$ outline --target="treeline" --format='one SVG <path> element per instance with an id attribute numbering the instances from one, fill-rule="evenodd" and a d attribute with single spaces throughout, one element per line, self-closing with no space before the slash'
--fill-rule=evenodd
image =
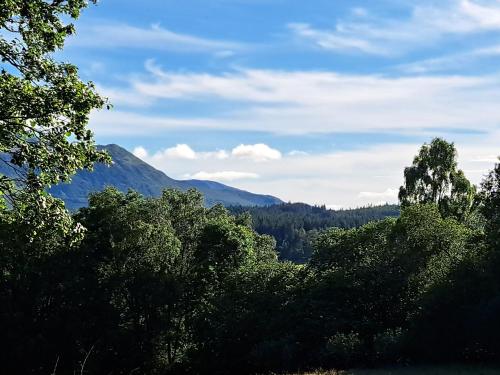
<path id="1" fill-rule="evenodd" d="M 214 355 L 225 357 L 220 348 L 229 349 L 231 335 L 240 335 L 228 327 L 233 323 L 225 319 L 230 310 L 237 307 L 246 312 L 247 295 L 256 296 L 251 290 L 265 289 L 270 281 L 259 280 L 263 285 L 254 285 L 250 278 L 265 275 L 271 278 L 288 277 L 290 265 L 277 263 L 273 238 L 258 235 L 219 205 L 209 209 L 204 208 L 202 195 L 197 192 L 166 191 L 160 199 L 147 199 L 134 192 L 125 194 L 111 188 L 91 196 L 89 206 L 79 211 L 75 218 L 87 229 L 82 243 L 70 245 L 56 228 L 32 237 L 32 225 L 16 218 L 8 209 L 0 212 L 0 329 L 2 336 L 0 347 L 2 374 L 39 374 L 111 374 L 183 372 L 220 366 Z M 240 297 L 242 301 L 233 303 L 231 293 Z M 211 358 L 215 363 L 208 363 L 204 358 Z"/>
<path id="2" fill-rule="evenodd" d="M 301 203 L 287 203 L 263 207 L 230 207 L 229 211 L 237 216 L 248 212 L 251 216 L 253 228 L 260 234 L 272 235 L 276 239 L 278 255 L 281 260 L 287 260 L 297 263 L 306 263 L 313 251 L 313 243 L 319 231 L 332 227 L 336 227 L 345 229 L 356 228 L 376 220 L 381 220 L 388 217 L 398 217 L 400 213 L 399 205 L 370 206 L 356 209 L 334 210 L 328 209 L 324 206 L 313 206 Z"/>
<path id="3" fill-rule="evenodd" d="M 417 362 L 481 362 L 500 363 L 500 272 L 500 165 L 486 178 L 478 192 L 456 167 L 454 146 L 438 139 L 424 146 L 411 167 L 405 169 L 405 183 L 400 192 L 402 210 L 399 218 L 389 218 L 352 229 L 331 228 L 317 233 L 310 261 L 305 266 L 277 260 L 274 238 L 255 233 L 248 215 L 232 216 L 222 205 L 207 209 L 199 192 L 166 191 L 160 199 L 147 199 L 133 192 L 125 194 L 111 188 L 91 196 L 89 207 L 80 210 L 73 219 L 86 229 L 82 241 L 72 241 L 56 225 L 34 235 L 32 223 L 5 206 L 0 211 L 0 341 L 2 373 L 88 374 L 250 374 L 314 368 L 341 368 Z M 435 153 L 446 156 L 440 161 L 434 158 Z"/>

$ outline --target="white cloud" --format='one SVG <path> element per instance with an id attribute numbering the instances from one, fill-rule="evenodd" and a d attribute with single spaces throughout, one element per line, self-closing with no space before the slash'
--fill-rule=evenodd
<path id="1" fill-rule="evenodd" d="M 257 163 L 253 160 L 230 157 L 223 159 L 198 157 L 197 159 L 177 159 L 174 164 L 170 158 L 155 159 L 152 155 L 146 161 L 175 179 L 193 178 L 213 180 L 229 183 L 234 187 L 261 194 L 272 194 L 286 201 L 300 201 L 312 204 L 325 204 L 331 207 L 355 207 L 382 202 L 397 203 L 397 191 L 403 182 L 403 172 L 405 167 L 410 165 L 420 146 L 419 142 L 409 144 L 384 144 L 348 151 L 334 151 L 315 154 L 289 156 L 285 153 L 281 159 L 266 163 Z M 495 164 L 495 155 L 500 155 L 500 130 L 484 136 L 456 135 L 448 139 L 455 142 L 459 153 L 459 166 L 474 183 L 478 184 Z"/>
<path id="2" fill-rule="evenodd" d="M 133 153 L 135 156 L 141 159 L 146 159 L 148 156 L 148 152 L 144 147 L 140 146 L 134 148 Z"/>
<path id="3" fill-rule="evenodd" d="M 165 157 L 169 158 L 193 160 L 197 158 L 197 154 L 191 147 L 186 144 L 179 144 L 174 147 L 166 149 L 154 155 L 153 158 L 158 159 Z"/>
<path id="4" fill-rule="evenodd" d="M 364 198 L 377 198 L 381 199 L 382 198 L 386 198 L 392 201 L 394 201 L 398 196 L 398 190 L 396 189 L 388 188 L 388 189 L 382 192 L 360 192 L 357 197 Z"/>
<path id="5" fill-rule="evenodd" d="M 112 105 L 118 108 L 124 107 L 133 108 L 147 107 L 151 105 L 154 100 L 150 97 L 144 96 L 138 96 L 136 92 L 127 88 L 119 87 L 110 87 L 99 84 L 96 84 L 97 91 L 104 97 L 110 99 Z"/>
<path id="6" fill-rule="evenodd" d="M 182 159 L 194 161 L 195 160 L 220 161 L 232 158 L 233 160 L 246 159 L 256 162 L 260 162 L 272 160 L 277 160 L 281 158 L 281 152 L 264 144 L 246 145 L 241 144 L 233 149 L 230 154 L 227 150 L 220 149 L 213 151 L 198 152 L 194 150 L 187 144 L 178 144 L 174 147 L 167 148 L 154 153 L 151 157 L 149 151 L 140 145 L 133 150 L 134 155 L 140 158 L 148 160 L 152 162 L 159 162 L 170 159 Z"/>
<path id="7" fill-rule="evenodd" d="M 262 131 L 278 133 L 361 132 L 421 132 L 426 129 L 470 129 L 486 131 L 496 129 L 500 115 L 500 76 L 495 74 L 480 76 L 413 76 L 393 77 L 377 75 L 353 75 L 324 71 L 298 71 L 254 70 L 246 69 L 224 74 L 172 73 L 150 64 L 150 76 L 131 80 L 130 97 L 136 96 L 155 103 L 160 107 L 162 101 L 174 99 L 193 102 L 193 108 L 200 104 L 239 102 L 239 106 L 231 108 L 230 112 L 217 111 L 205 113 L 203 117 L 185 117 L 181 118 L 116 111 L 94 113 L 91 124 L 97 134 L 153 134 L 170 129 L 221 129 Z"/>
<path id="8" fill-rule="evenodd" d="M 459 53 L 453 53 L 448 55 L 421 60 L 399 66 L 399 69 L 407 73 L 417 73 L 417 74 L 433 72 L 443 72 L 457 69 L 461 69 L 468 64 L 473 63 L 482 58 L 487 57 L 500 56 L 500 45 L 492 45 L 490 46 L 471 50 Z"/>
<path id="9" fill-rule="evenodd" d="M 477 26 L 486 29 L 500 29 L 500 2 L 497 1 L 491 2 L 487 5 L 481 5 L 476 2 L 468 0 L 461 0 L 460 3 L 460 9 L 462 10 L 463 14 L 471 18 L 471 20 L 475 22 Z"/>
<path id="10" fill-rule="evenodd" d="M 281 159 L 282 155 L 280 151 L 273 149 L 268 146 L 264 144 L 260 144 L 248 145 L 241 144 L 233 149 L 231 155 L 240 158 L 246 158 L 251 159 L 255 161 L 261 162 L 271 160 L 276 160 Z"/>
<path id="11" fill-rule="evenodd" d="M 190 53 L 191 52 L 213 52 L 217 54 L 222 54 L 229 58 L 228 51 L 234 53 L 248 48 L 248 46 L 241 43 L 226 41 L 208 39 L 172 31 L 162 27 L 158 24 L 153 24 L 148 28 L 133 26 L 128 24 L 118 23 L 100 23 L 98 24 L 86 25 L 84 24 L 80 26 L 78 36 L 68 39 L 68 46 L 98 48 L 105 48 L 148 49 Z"/>
<path id="12" fill-rule="evenodd" d="M 289 28 L 296 37 L 311 42 L 316 46 L 326 50 L 339 51 L 355 51 L 377 55 L 393 55 L 424 46 L 433 44 L 442 40 L 450 34 L 462 35 L 494 30 L 500 30 L 500 2 L 496 1 L 483 2 L 468 0 L 443 0 L 438 3 L 429 1 L 423 1 L 411 4 L 409 17 L 401 20 L 378 18 L 366 13 L 361 12 L 361 19 L 359 12 L 353 9 L 354 18 L 341 20 L 332 29 L 319 29 L 307 24 L 294 23 L 289 24 Z"/>
<path id="13" fill-rule="evenodd" d="M 212 152 L 208 152 L 202 153 L 202 157 L 209 158 L 213 157 L 213 158 L 217 159 L 222 160 L 229 158 L 229 155 L 227 151 L 223 150 L 219 150 Z"/>
<path id="14" fill-rule="evenodd" d="M 163 133 L 165 130 L 182 129 L 221 129 L 221 124 L 217 119 L 203 118 L 180 118 L 157 115 L 141 114 L 140 112 L 124 111 L 114 109 L 109 111 L 92 111 L 89 124 L 91 129 L 98 135 L 111 136 L 123 136 L 152 135 Z"/>
<path id="15" fill-rule="evenodd" d="M 484 155 L 482 156 L 477 156 L 470 160 L 470 162 L 483 163 L 496 163 L 500 161 L 499 157 L 496 155 Z"/>
<path id="16" fill-rule="evenodd" d="M 328 50 L 347 51 L 351 50 L 358 51 L 370 54 L 379 54 L 383 55 L 389 53 L 386 49 L 376 45 L 370 41 L 354 35 L 341 35 L 341 33 L 315 29 L 308 24 L 304 23 L 292 23 L 287 26 L 295 35 L 312 41 L 319 47 Z"/>
<path id="17" fill-rule="evenodd" d="M 208 172 L 202 171 L 196 173 L 192 175 L 185 175 L 185 177 L 192 179 L 221 181 L 230 182 L 238 180 L 254 179 L 258 179 L 259 175 L 255 173 L 246 172 L 230 171 Z"/>

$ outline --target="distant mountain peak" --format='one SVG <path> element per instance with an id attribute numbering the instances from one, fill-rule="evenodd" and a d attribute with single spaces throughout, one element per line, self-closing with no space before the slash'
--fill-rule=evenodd
<path id="1" fill-rule="evenodd" d="M 111 155 L 113 162 L 111 166 L 100 164 L 96 165 L 93 172 L 81 171 L 74 176 L 71 183 L 57 185 L 49 190 L 53 195 L 64 200 L 68 208 L 75 209 L 86 205 L 89 193 L 103 190 L 106 186 L 113 186 L 122 191 L 133 189 L 146 196 L 159 196 L 165 188 L 176 188 L 184 191 L 190 188 L 195 188 L 203 193 L 206 205 L 211 206 L 218 203 L 228 206 L 268 206 L 283 203 L 280 199 L 269 195 L 261 195 L 234 188 L 217 182 L 201 180 L 175 180 L 140 159 L 124 148 L 116 144 L 98 145 L 98 150 L 105 150 Z"/>

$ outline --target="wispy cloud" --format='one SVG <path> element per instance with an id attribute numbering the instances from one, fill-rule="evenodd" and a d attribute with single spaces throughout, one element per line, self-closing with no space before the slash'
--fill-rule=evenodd
<path id="1" fill-rule="evenodd" d="M 487 2 L 486 4 L 481 4 L 477 2 L 469 0 L 460 0 L 460 9 L 465 17 L 466 15 L 474 25 L 473 27 L 484 29 L 493 29 L 497 30 L 500 29 L 500 2 L 496 0 Z"/>
<path id="2" fill-rule="evenodd" d="M 381 199 L 385 198 L 393 202 L 397 200 L 398 194 L 398 189 L 389 188 L 382 192 L 360 192 L 357 197 L 364 198 L 368 198 L 372 199 L 374 198 Z"/>
<path id="3" fill-rule="evenodd" d="M 69 40 L 69 46 L 94 48 L 103 49 L 115 48 L 120 49 L 143 49 L 158 50 L 191 53 L 212 52 L 221 57 L 227 57 L 236 52 L 244 50 L 250 47 L 242 43 L 230 41 L 210 39 L 172 31 L 163 27 L 158 24 L 152 24 L 149 28 L 141 27 L 120 23 L 100 23 L 89 25 L 81 25 L 78 36 Z"/>
<path id="4" fill-rule="evenodd" d="M 369 40 L 363 39 L 363 37 L 358 35 L 339 32 L 340 31 L 321 30 L 315 29 L 308 24 L 304 23 L 290 23 L 288 27 L 296 36 L 310 40 L 317 46 L 323 49 L 339 51 L 357 51 L 367 53 L 369 54 L 384 55 L 390 52 L 385 48 L 376 44 Z"/>
<path id="5" fill-rule="evenodd" d="M 246 172 L 230 171 L 208 172 L 202 171 L 196 173 L 192 175 L 186 175 L 185 177 L 190 179 L 207 180 L 221 181 L 226 182 L 230 182 L 238 180 L 253 179 L 258 179 L 259 175 L 255 173 Z"/>
<path id="6" fill-rule="evenodd" d="M 413 73 L 448 72 L 465 68 L 463 67 L 475 62 L 480 59 L 490 57 L 500 56 L 500 43 L 486 47 L 473 49 L 465 52 L 453 53 L 443 56 L 425 59 L 406 64 L 400 65 L 399 69 L 404 72 L 412 74 Z"/>
<path id="7" fill-rule="evenodd" d="M 353 75 L 324 71 L 287 71 L 244 69 L 228 73 L 213 74 L 201 73 L 176 73 L 163 70 L 149 60 L 145 66 L 152 76 L 131 80 L 131 87 L 137 94 L 156 99 L 174 99 L 197 100 L 217 97 L 230 101 L 243 101 L 259 103 L 292 103 L 300 105 L 323 104 L 331 105 L 370 102 L 382 102 L 386 100 L 396 100 L 424 92 L 431 94 L 443 90 L 456 90 L 472 88 L 491 82 L 489 77 L 465 77 L 458 76 L 448 77 L 386 77 L 379 75 Z"/>
<path id="8" fill-rule="evenodd" d="M 176 117 L 169 114 L 158 113 L 154 115 L 122 112 L 97 112 L 92 119 L 92 127 L 101 134 L 125 134 L 154 134 L 169 129 L 191 129 L 195 128 L 263 131 L 276 133 L 363 132 L 377 131 L 382 132 L 416 133 L 434 129 L 473 129 L 477 131 L 489 131 L 498 127 L 500 120 L 500 79 L 499 75 L 475 76 L 413 76 L 391 77 L 376 75 L 352 75 L 330 72 L 254 70 L 244 69 L 221 74 L 179 73 L 165 71 L 156 66 L 149 66 L 150 75 L 130 80 L 129 97 L 137 96 L 160 107 L 163 101 L 169 102 L 174 99 L 193 103 L 193 108 L 202 103 L 208 107 L 213 103 L 239 103 L 227 112 L 217 110 L 199 115 Z"/>
<path id="9" fill-rule="evenodd" d="M 365 12 L 359 18 L 359 11 L 353 10 L 354 18 L 340 20 L 332 29 L 320 29 L 305 23 L 290 23 L 288 27 L 296 37 L 311 42 L 314 46 L 327 50 L 344 52 L 348 51 L 361 52 L 368 54 L 393 56 L 418 48 L 434 44 L 446 36 L 455 34 L 460 35 L 477 33 L 485 31 L 500 30 L 500 1 L 481 2 L 472 0 L 444 0 L 439 3 L 426 1 L 416 3 L 410 3 L 409 15 L 402 19 L 389 19 L 372 15 Z"/>

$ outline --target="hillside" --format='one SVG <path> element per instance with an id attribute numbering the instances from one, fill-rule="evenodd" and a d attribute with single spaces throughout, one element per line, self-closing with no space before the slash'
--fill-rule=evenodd
<path id="1" fill-rule="evenodd" d="M 253 226 L 258 233 L 272 235 L 276 240 L 281 259 L 302 263 L 308 260 L 311 254 L 311 242 L 318 231 L 331 227 L 348 228 L 354 228 L 359 227 L 369 222 L 386 218 L 399 216 L 399 207 L 395 205 L 386 205 L 343 210 L 330 210 L 323 206 L 312 206 L 302 203 L 288 203 L 264 207 L 230 207 L 231 213 L 240 214 L 247 212 L 252 216 Z"/>
<path id="2" fill-rule="evenodd" d="M 232 205 L 251 206 L 267 206 L 282 203 L 279 199 L 272 196 L 255 194 L 227 186 L 218 182 L 195 180 L 175 180 L 141 160 L 120 146 L 112 144 L 98 148 L 107 150 L 113 160 L 112 166 L 96 165 L 93 172 L 82 171 L 75 175 L 70 184 L 61 184 L 50 189 L 51 194 L 65 201 L 69 209 L 75 209 L 87 205 L 87 197 L 89 193 L 101 190 L 107 186 L 113 186 L 122 191 L 133 189 L 146 196 L 159 196 L 164 188 L 176 188 L 184 191 L 190 188 L 196 188 L 204 194 L 206 206 L 211 206 L 218 203 L 228 206 Z"/>

